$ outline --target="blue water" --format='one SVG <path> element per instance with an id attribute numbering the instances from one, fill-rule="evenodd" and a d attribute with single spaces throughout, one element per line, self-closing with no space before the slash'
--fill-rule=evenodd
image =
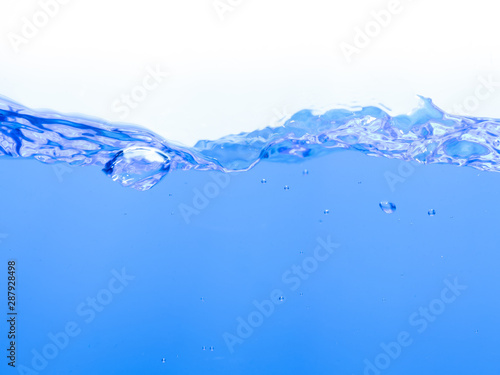
<path id="1" fill-rule="evenodd" d="M 497 235 L 500 179 L 497 146 L 500 120 L 447 115 L 428 100 L 411 115 L 392 117 L 374 106 L 353 111 L 333 110 L 322 115 L 302 110 L 277 129 L 267 129 L 186 147 L 172 143 L 143 128 L 108 124 L 94 119 L 30 110 L 6 100 L 1 105 L 1 170 L 2 214 L 0 221 L 1 288 L 7 289 L 7 261 L 17 261 L 17 340 L 16 369 L 0 362 L 1 374 L 440 374 L 499 374 L 500 327 L 497 322 L 499 292 Z M 7 301 L 5 296 L 3 348 L 8 349 Z"/>

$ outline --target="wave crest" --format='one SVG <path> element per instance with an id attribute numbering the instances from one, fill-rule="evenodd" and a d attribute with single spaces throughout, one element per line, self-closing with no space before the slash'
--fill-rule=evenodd
<path id="1" fill-rule="evenodd" d="M 368 155 L 392 158 L 423 163 L 442 163 L 473 167 L 485 171 L 499 171 L 500 119 L 478 118 L 447 114 L 426 98 L 421 98 L 421 105 L 409 115 L 391 116 L 380 108 L 370 106 L 357 110 L 333 109 L 319 115 L 310 110 L 303 110 L 295 114 L 281 126 L 227 136 L 213 141 L 201 140 L 193 147 L 184 147 L 166 140 L 145 128 L 121 124 L 113 124 L 96 119 L 45 111 L 35 111 L 0 97 L 0 156 L 31 158 L 47 163 L 64 162 L 74 165 L 99 165 L 107 175 L 124 186 L 140 190 L 149 190 L 171 171 L 191 169 L 230 172 L 248 170 L 264 159 L 279 162 L 293 162 L 330 153 L 338 149 L 349 149 L 358 150 Z"/>

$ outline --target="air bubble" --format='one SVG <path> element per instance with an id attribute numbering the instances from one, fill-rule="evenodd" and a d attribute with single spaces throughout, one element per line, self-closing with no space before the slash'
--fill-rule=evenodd
<path id="1" fill-rule="evenodd" d="M 380 208 L 385 212 L 385 213 L 390 214 L 396 211 L 396 206 L 394 203 L 385 201 L 383 201 L 379 203 Z"/>
<path id="2" fill-rule="evenodd" d="M 122 186 L 129 187 L 142 191 L 148 190 L 158 183 L 168 172 L 170 168 L 170 157 L 161 151 L 154 148 L 146 147 L 134 147 L 122 150 L 116 154 L 114 158 L 107 162 L 103 170 L 113 181 L 119 182 Z"/>
<path id="3" fill-rule="evenodd" d="M 431 209 L 428 211 L 428 215 L 430 216 L 434 216 L 436 213 L 437 212 L 433 209 Z"/>

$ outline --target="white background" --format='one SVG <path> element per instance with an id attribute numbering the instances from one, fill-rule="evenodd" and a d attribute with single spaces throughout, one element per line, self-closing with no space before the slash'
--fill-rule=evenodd
<path id="1" fill-rule="evenodd" d="M 500 117 L 500 85 L 488 88 L 480 87 L 486 78 L 500 83 L 500 25 L 496 3 L 490 0 L 463 1 L 400 0 L 399 10 L 379 30 L 373 29 L 369 44 L 347 61 L 339 45 L 343 42 L 353 45 L 358 28 L 363 30 L 374 22 L 374 13 L 386 12 L 391 1 L 263 0 L 220 0 L 230 9 L 221 16 L 215 8 L 213 0 L 68 0 L 56 9 L 45 24 L 43 17 L 38 19 L 38 33 L 15 48 L 12 35 L 23 37 L 25 18 L 32 22 L 43 8 L 39 1 L 0 0 L 0 94 L 32 108 L 45 108 L 68 113 L 77 113 L 146 126 L 167 138 L 190 145 L 198 139 L 213 139 L 231 133 L 253 130 L 278 123 L 280 119 L 304 108 L 329 109 L 341 106 L 384 104 L 393 114 L 406 113 L 418 105 L 417 94 L 432 98 L 437 105 L 452 112 L 465 103 L 467 113 L 476 116 Z M 113 102 L 139 85 L 148 74 L 147 68 L 157 66 L 170 73 L 127 117 L 113 110 Z"/>

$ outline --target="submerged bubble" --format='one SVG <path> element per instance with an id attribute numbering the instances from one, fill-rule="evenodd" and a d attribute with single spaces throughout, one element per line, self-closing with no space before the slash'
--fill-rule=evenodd
<path id="1" fill-rule="evenodd" d="M 123 186 L 132 188 L 143 191 L 148 190 L 158 183 L 168 172 L 170 168 L 170 159 L 168 155 L 157 149 L 148 147 L 134 147 L 119 151 L 114 158 L 107 162 L 103 170 L 113 181 L 117 181 Z"/>
<path id="2" fill-rule="evenodd" d="M 285 296 L 281 296 L 277 299 L 281 302 L 283 302 L 285 298 L 283 297 Z"/>
<path id="3" fill-rule="evenodd" d="M 396 211 L 396 206 L 394 203 L 385 201 L 383 201 L 379 203 L 380 208 L 386 213 L 390 214 Z"/>
<path id="4" fill-rule="evenodd" d="M 261 182 L 263 184 L 267 183 L 267 180 L 266 179 L 262 179 Z"/>
<path id="5" fill-rule="evenodd" d="M 165 363 L 166 361 L 166 359 L 164 358 L 162 358 L 162 363 Z"/>
<path id="6" fill-rule="evenodd" d="M 202 346 L 202 350 L 205 351 L 206 350 L 206 346 Z"/>
<path id="7" fill-rule="evenodd" d="M 284 190 L 289 190 L 289 186 L 287 185 L 285 185 L 284 188 Z"/>
<path id="8" fill-rule="evenodd" d="M 306 169 L 303 170 L 303 175 L 308 175 L 309 173 L 310 172 Z"/>
<path id="9" fill-rule="evenodd" d="M 430 216 L 434 216 L 436 213 L 437 212 L 433 209 L 431 209 L 428 211 L 428 215 Z"/>
<path id="10" fill-rule="evenodd" d="M 215 348 L 212 346 L 210 347 L 210 351 L 214 351 Z"/>
<path id="11" fill-rule="evenodd" d="M 326 215 L 329 214 L 329 210 L 327 209 L 325 210 L 324 211 L 325 216 Z"/>

